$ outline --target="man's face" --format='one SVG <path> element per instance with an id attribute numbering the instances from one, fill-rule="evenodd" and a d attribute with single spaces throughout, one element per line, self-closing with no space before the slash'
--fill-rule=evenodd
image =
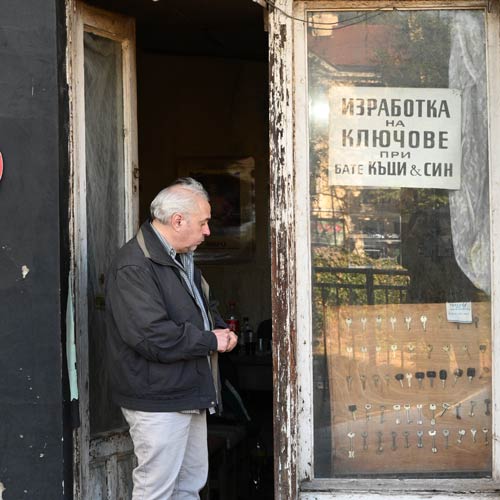
<path id="1" fill-rule="evenodd" d="M 195 211 L 183 218 L 180 230 L 178 234 L 179 238 L 177 251 L 180 253 L 192 252 L 204 241 L 205 237 L 210 236 L 209 222 L 211 215 L 211 209 L 210 205 L 206 200 L 197 195 L 196 199 L 198 208 Z"/>

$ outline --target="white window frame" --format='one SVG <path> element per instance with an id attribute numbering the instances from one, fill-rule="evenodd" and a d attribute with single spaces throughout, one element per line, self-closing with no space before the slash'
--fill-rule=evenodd
<path id="1" fill-rule="evenodd" d="M 309 135 L 307 117 L 308 96 L 306 27 L 304 23 L 296 20 L 293 24 L 294 153 L 296 233 L 295 250 L 296 254 L 297 370 L 298 397 L 297 418 L 297 478 L 300 485 L 300 499 L 307 500 L 333 498 L 343 500 L 361 499 L 366 500 L 396 495 L 399 500 L 429 497 L 430 492 L 433 499 L 470 499 L 471 495 L 480 498 L 497 498 L 500 487 L 500 442 L 497 435 L 500 424 L 500 355 L 492 357 L 492 397 L 494 402 L 492 410 L 492 478 L 478 479 L 354 479 L 314 479 L 314 458 L 313 379 L 311 277 L 309 186 Z M 395 7 L 406 10 L 455 9 L 480 9 L 486 12 L 486 45 L 487 55 L 490 193 L 491 262 L 492 295 L 491 301 L 492 315 L 492 352 L 497 351 L 498 336 L 500 331 L 500 248 L 493 243 L 500 241 L 500 143 L 498 139 L 500 131 L 500 47 L 499 0 L 481 1 L 445 1 L 361 2 L 341 0 L 337 1 L 302 1 L 293 3 L 293 17 L 305 20 L 308 10 L 366 10 Z"/>

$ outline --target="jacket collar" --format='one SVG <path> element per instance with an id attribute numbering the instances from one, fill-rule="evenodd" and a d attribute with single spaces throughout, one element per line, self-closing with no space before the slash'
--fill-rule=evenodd
<path id="1" fill-rule="evenodd" d="M 148 251 L 150 255 L 150 259 L 161 265 L 177 266 L 170 255 L 169 255 L 152 228 L 149 220 L 147 220 L 142 224 L 141 229 L 144 237 L 144 241 Z"/>

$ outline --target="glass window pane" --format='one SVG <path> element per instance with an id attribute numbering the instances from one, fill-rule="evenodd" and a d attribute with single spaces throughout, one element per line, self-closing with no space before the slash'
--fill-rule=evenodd
<path id="1" fill-rule="evenodd" d="M 345 476 L 482 476 L 491 474 L 491 402 L 490 255 L 484 11 L 431 11 L 309 12 L 308 51 L 309 138 L 314 374 L 315 477 Z"/>
<path id="2" fill-rule="evenodd" d="M 125 243 L 125 197 L 124 174 L 123 90 L 121 43 L 90 33 L 84 33 L 85 98 L 86 184 L 88 261 L 88 314 L 90 401 L 90 426 L 92 434 L 123 426 L 123 419 L 118 408 L 112 404 L 107 391 L 107 373 L 103 358 L 105 321 L 104 302 L 104 276 L 111 259 L 119 247 Z"/>

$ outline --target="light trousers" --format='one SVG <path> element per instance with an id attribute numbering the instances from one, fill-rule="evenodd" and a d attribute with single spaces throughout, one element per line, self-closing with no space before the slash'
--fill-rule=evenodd
<path id="1" fill-rule="evenodd" d="M 133 472 L 133 493 L 132 500 L 188 500 L 199 499 L 199 492 L 206 483 L 208 472 L 208 458 L 206 412 L 202 410 L 199 414 L 172 412 L 143 412 L 122 408 L 122 412 L 129 425 L 135 453 L 138 463 Z"/>

